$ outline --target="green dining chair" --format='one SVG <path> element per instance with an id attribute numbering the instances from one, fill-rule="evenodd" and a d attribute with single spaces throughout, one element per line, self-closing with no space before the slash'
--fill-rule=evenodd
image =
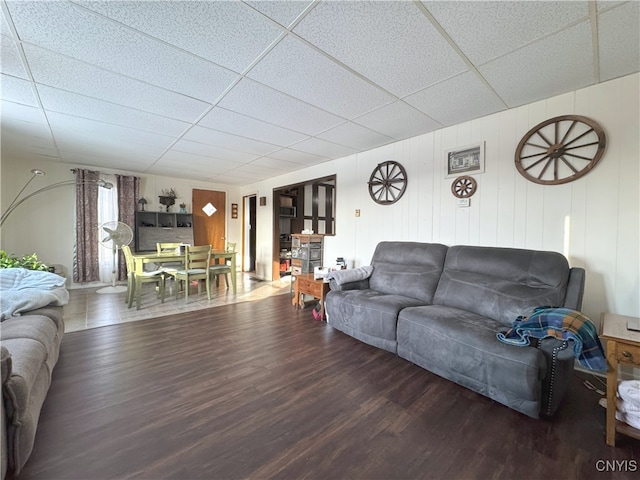
<path id="1" fill-rule="evenodd" d="M 141 291 L 136 291 L 136 280 L 135 265 L 130 247 L 127 245 L 122 246 L 122 251 L 124 255 L 127 271 L 127 293 L 126 302 L 129 308 L 131 307 L 134 299 L 136 300 L 137 309 L 140 309 Z M 153 271 L 143 272 L 140 277 L 140 281 L 141 285 L 147 283 L 156 283 L 158 288 L 158 292 L 161 298 L 161 303 L 164 303 L 165 283 L 165 273 L 163 269 Z"/>
<path id="2" fill-rule="evenodd" d="M 198 279 L 198 293 L 201 294 L 201 283 L 199 280 L 205 280 L 208 300 L 211 300 L 210 279 L 209 268 L 211 257 L 211 244 L 204 246 L 185 246 L 185 260 L 183 268 L 179 268 L 174 271 L 168 271 L 167 273 L 175 278 L 176 284 L 176 299 L 178 299 L 180 289 L 178 288 L 179 282 L 185 282 L 184 290 L 185 292 L 185 301 L 188 301 L 190 286 L 190 282 Z"/>

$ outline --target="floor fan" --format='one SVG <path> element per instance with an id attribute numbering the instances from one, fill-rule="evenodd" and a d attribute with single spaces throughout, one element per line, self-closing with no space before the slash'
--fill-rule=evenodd
<path id="1" fill-rule="evenodd" d="M 133 240 L 133 233 L 130 227 L 126 223 L 115 221 L 111 221 L 103 224 L 99 227 L 99 241 L 102 246 L 109 248 L 112 252 L 112 285 L 97 290 L 97 293 L 119 293 L 127 291 L 127 286 L 116 286 L 118 263 L 117 253 L 124 245 L 128 245 Z"/>

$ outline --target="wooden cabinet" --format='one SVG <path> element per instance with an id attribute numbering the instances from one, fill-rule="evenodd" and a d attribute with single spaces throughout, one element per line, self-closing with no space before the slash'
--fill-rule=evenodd
<path id="1" fill-rule="evenodd" d="M 166 243 L 178 242 L 188 244 L 193 244 L 193 218 L 192 214 L 138 211 L 135 217 L 135 250 L 138 252 L 155 251 L 157 242 Z"/>
<path id="2" fill-rule="evenodd" d="M 314 272 L 314 267 L 318 266 L 322 266 L 323 258 L 323 240 L 324 236 L 315 234 L 311 235 L 305 234 L 292 234 L 291 260 L 292 268 L 292 275 L 296 275 Z"/>

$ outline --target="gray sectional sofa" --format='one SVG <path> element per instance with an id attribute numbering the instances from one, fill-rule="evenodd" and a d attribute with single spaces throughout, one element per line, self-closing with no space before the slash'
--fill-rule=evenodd
<path id="1" fill-rule="evenodd" d="M 23 272 L 16 276 L 13 271 L 23 269 L 2 269 L 0 279 L 2 321 L 0 325 L 0 357 L 2 389 L 2 398 L 0 402 L 0 427 L 1 471 L 3 480 L 7 474 L 18 475 L 32 452 L 40 413 L 51 383 L 52 371 L 59 357 L 60 345 L 64 333 L 63 306 L 68 300 L 68 293 L 64 287 L 64 279 L 45 272 Z"/>
<path id="2" fill-rule="evenodd" d="M 352 281 L 353 275 L 337 272 L 330 276 L 330 291 L 326 297 L 327 322 L 333 327 L 366 343 L 389 351 L 436 374 L 473 390 L 528 416 L 552 415 L 558 407 L 567 389 L 573 368 L 574 356 L 566 341 L 550 338 L 534 342 L 529 348 L 508 345 L 496 339 L 496 333 L 507 330 L 518 316 L 530 314 L 537 306 L 561 306 L 580 311 L 586 274 L 582 268 L 570 268 L 566 259 L 560 253 L 506 248 L 458 246 L 412 242 L 381 242 L 376 248 L 371 263 L 373 270 L 369 277 Z"/>

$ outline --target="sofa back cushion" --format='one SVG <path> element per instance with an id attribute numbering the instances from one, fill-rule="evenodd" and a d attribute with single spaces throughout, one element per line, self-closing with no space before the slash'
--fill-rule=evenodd
<path id="1" fill-rule="evenodd" d="M 447 250 L 446 245 L 412 242 L 395 242 L 390 241 L 378 243 L 371 262 L 375 268 L 369 280 L 369 288 L 385 294 L 400 295 L 421 300 L 428 304 L 432 303 L 434 294 L 442 271 Z"/>
<path id="2" fill-rule="evenodd" d="M 538 251 L 519 249 L 467 246 L 453 246 L 448 249 L 443 272 L 434 299 L 434 304 L 453 307 L 479 314 L 510 326 L 518 315 L 528 315 L 534 307 L 545 305 L 554 306 L 563 306 L 569 275 L 569 266 L 564 256 L 555 252 Z"/>

